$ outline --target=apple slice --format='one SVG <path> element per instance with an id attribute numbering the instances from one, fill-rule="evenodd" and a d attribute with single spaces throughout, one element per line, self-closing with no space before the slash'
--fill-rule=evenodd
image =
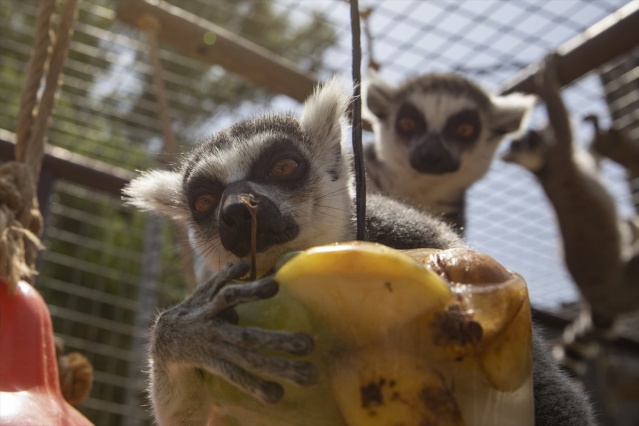
<path id="1" fill-rule="evenodd" d="M 453 297 L 452 292 L 441 278 L 401 252 L 379 244 L 354 242 L 312 248 L 301 253 L 290 260 L 276 273 L 275 278 L 287 292 L 321 320 L 327 328 L 340 335 L 342 341 L 357 345 L 362 345 L 384 337 L 388 332 L 441 305 Z"/>
<path id="2" fill-rule="evenodd" d="M 478 363 L 487 380 L 494 389 L 506 392 L 512 392 L 520 388 L 530 376 L 531 364 L 532 332 L 530 318 L 530 308 L 526 283 L 520 276 L 509 271 L 488 255 L 465 249 L 455 249 L 439 251 L 419 249 L 406 252 L 412 257 L 420 261 L 428 268 L 444 278 L 457 297 L 458 303 L 448 305 L 446 310 L 431 313 L 424 320 L 427 325 L 421 325 L 435 341 L 428 356 L 440 360 L 457 360 L 460 368 L 475 369 Z M 469 356 L 477 362 L 468 361 Z"/>

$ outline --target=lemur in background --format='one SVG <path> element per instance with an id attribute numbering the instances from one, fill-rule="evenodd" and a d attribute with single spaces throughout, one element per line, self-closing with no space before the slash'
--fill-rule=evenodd
<path id="1" fill-rule="evenodd" d="M 548 114 L 549 125 L 541 131 L 530 131 L 520 139 L 513 141 L 509 149 L 503 156 L 504 161 L 518 163 L 533 173 L 542 186 L 554 209 L 563 241 L 564 260 L 568 270 L 589 307 L 578 319 L 565 330 L 562 345 L 555 348 L 555 354 L 560 362 L 577 374 L 584 374 L 586 358 L 595 354 L 598 339 L 611 337 L 615 320 L 621 315 L 639 309 L 639 241 L 637 233 L 637 217 L 627 221 L 619 219 L 614 200 L 600 180 L 597 161 L 589 152 L 575 149 L 570 119 L 560 94 L 561 88 L 557 75 L 557 54 L 550 54 L 535 76 L 537 91 L 545 102 Z"/>
<path id="2" fill-rule="evenodd" d="M 313 350 L 313 339 L 306 334 L 241 327 L 235 324 L 233 306 L 271 297 L 278 291 L 278 284 L 270 277 L 238 285 L 229 282 L 246 274 L 248 266 L 244 260 L 249 253 L 251 218 L 240 198 L 252 196 L 260 206 L 257 213 L 257 262 L 262 272 L 268 271 L 283 252 L 334 242 L 353 240 L 355 236 L 353 181 L 349 155 L 341 148 L 346 133 L 349 96 L 338 80 L 331 80 L 306 101 L 301 119 L 290 115 L 268 115 L 240 122 L 218 133 L 194 149 L 175 171 L 151 171 L 132 181 L 124 191 L 127 202 L 144 210 L 161 214 L 188 226 L 195 246 L 218 275 L 202 285 L 181 304 L 160 313 L 151 332 L 150 357 L 150 394 L 156 418 L 160 425 L 205 425 L 209 415 L 211 395 L 203 372 L 221 377 L 248 393 L 268 403 L 275 403 L 283 397 L 283 388 L 273 377 L 307 386 L 317 382 L 315 365 L 301 359 L 281 358 L 272 354 L 280 352 L 303 356 Z M 368 216 L 366 222 L 370 240 L 397 248 L 433 247 L 438 248 L 464 247 L 463 241 L 440 220 L 380 195 L 370 195 L 367 199 Z M 538 426 L 571 425 L 594 425 L 593 413 L 585 395 L 560 370 L 546 349 L 544 341 L 535 330 L 533 345 L 533 374 L 536 422 Z"/>
<path id="3" fill-rule="evenodd" d="M 639 178 L 639 140 L 632 139 L 624 132 L 612 127 L 607 130 L 600 129 L 599 122 L 597 115 L 588 115 L 584 120 L 592 123 L 594 128 L 594 137 L 590 147 L 600 155 L 609 158 L 624 167 L 630 178 Z"/>
<path id="4" fill-rule="evenodd" d="M 465 198 L 468 188 L 487 173 L 499 144 L 504 138 L 521 133 L 534 106 L 535 97 L 516 93 L 505 96 L 492 96 L 472 81 L 454 73 L 427 74 L 412 78 L 395 87 L 383 81 L 377 73 L 372 72 L 365 86 L 365 117 L 373 123 L 374 143 L 366 146 L 367 184 L 371 191 L 386 195 L 443 218 L 462 234 L 465 226 Z"/>

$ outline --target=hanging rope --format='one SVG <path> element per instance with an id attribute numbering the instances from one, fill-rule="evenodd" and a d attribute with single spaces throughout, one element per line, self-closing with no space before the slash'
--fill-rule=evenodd
<path id="1" fill-rule="evenodd" d="M 159 54 L 158 39 L 157 35 L 160 29 L 160 24 L 156 18 L 146 15 L 140 23 L 140 27 L 144 32 L 146 36 L 149 50 L 148 52 L 151 65 L 153 86 L 158 107 L 158 114 L 163 136 L 163 141 L 162 158 L 169 164 L 175 163 L 176 159 L 176 148 L 175 139 L 171 124 L 170 111 L 167 92 L 162 74 L 162 68 Z M 182 249 L 182 266 L 186 289 L 190 293 L 196 288 L 196 280 L 194 270 L 194 260 L 186 229 L 178 225 L 177 229 L 179 245 Z"/>
<path id="2" fill-rule="evenodd" d="M 49 58 L 49 50 L 51 46 L 51 39 L 50 30 L 51 20 L 55 7 L 55 1 L 41 1 L 37 12 L 34 42 L 34 48 L 27 72 L 27 77 L 21 94 L 20 109 L 18 113 L 16 129 L 16 139 L 18 142 L 15 150 L 16 159 L 23 159 L 26 143 L 29 138 L 31 129 L 34 119 L 38 96 L 37 95 L 41 85 L 42 77 L 44 73 L 46 63 Z"/>
<path id="3" fill-rule="evenodd" d="M 0 226 L 0 277 L 8 281 L 9 291 L 13 291 L 17 282 L 21 279 L 31 280 L 36 273 L 34 267 L 37 254 L 42 247 L 39 238 L 42 227 L 42 217 L 39 211 L 36 194 L 36 183 L 39 177 L 49 121 L 55 103 L 55 99 L 60 83 L 61 75 L 77 13 L 78 0 L 67 0 L 63 6 L 55 38 L 52 34 L 52 19 L 55 8 L 55 0 L 42 0 L 37 12 L 34 47 L 27 72 L 27 76 L 21 99 L 16 128 L 15 161 L 6 163 L 0 166 Z M 41 95 L 38 99 L 38 93 L 42 89 Z"/>

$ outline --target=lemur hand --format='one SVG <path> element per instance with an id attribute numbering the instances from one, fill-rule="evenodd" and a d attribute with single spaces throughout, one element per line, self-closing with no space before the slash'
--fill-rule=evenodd
<path id="1" fill-rule="evenodd" d="M 278 380 L 287 380 L 303 386 L 314 384 L 317 380 L 317 370 L 311 362 L 296 361 L 260 354 L 259 350 L 270 350 L 304 356 L 313 350 L 313 340 L 307 334 L 264 330 L 236 325 L 237 316 L 233 309 L 236 305 L 273 297 L 278 291 L 279 285 L 270 277 L 249 283 L 229 284 L 233 280 L 248 273 L 248 263 L 242 262 L 225 267 L 213 278 L 195 290 L 193 294 L 180 304 L 164 312 L 158 318 L 151 334 L 151 352 L 154 374 L 160 369 L 163 376 L 171 375 L 173 371 L 181 371 L 182 375 L 193 377 L 193 374 L 184 375 L 184 368 L 206 372 L 224 379 L 263 401 L 273 403 L 281 399 L 284 393 L 282 385 L 260 376 Z M 162 377 L 170 383 L 171 377 Z M 200 374 L 201 380 L 205 380 L 204 375 Z"/>

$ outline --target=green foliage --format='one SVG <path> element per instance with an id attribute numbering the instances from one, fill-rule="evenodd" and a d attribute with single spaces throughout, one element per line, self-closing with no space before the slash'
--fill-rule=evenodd
<path id="1" fill-rule="evenodd" d="M 143 169 L 152 166 L 154 162 L 149 152 L 158 150 L 160 134 L 155 96 L 151 85 L 145 39 L 139 31 L 112 19 L 113 0 L 87 0 L 81 4 L 72 46 L 64 73 L 64 84 L 56 106 L 49 135 L 49 142 L 100 160 L 130 169 Z M 319 13 L 301 22 L 293 22 L 287 10 L 274 5 L 272 0 L 219 0 L 212 2 L 197 0 L 174 1 L 176 6 L 223 27 L 313 72 L 321 71 L 324 50 L 336 43 L 336 34 Z M 194 130 L 222 111 L 227 111 L 245 103 L 264 103 L 273 95 L 248 84 L 239 77 L 181 55 L 167 47 L 162 54 L 164 80 L 168 91 L 173 127 L 180 145 L 188 145 Z M 0 94 L 4 98 L 0 109 L 0 127 L 14 131 L 19 95 L 33 39 L 34 16 L 38 5 L 36 0 L 4 0 L 0 12 L 0 43 L 3 53 L 0 57 Z M 126 40 L 140 41 L 140 46 Z"/>

